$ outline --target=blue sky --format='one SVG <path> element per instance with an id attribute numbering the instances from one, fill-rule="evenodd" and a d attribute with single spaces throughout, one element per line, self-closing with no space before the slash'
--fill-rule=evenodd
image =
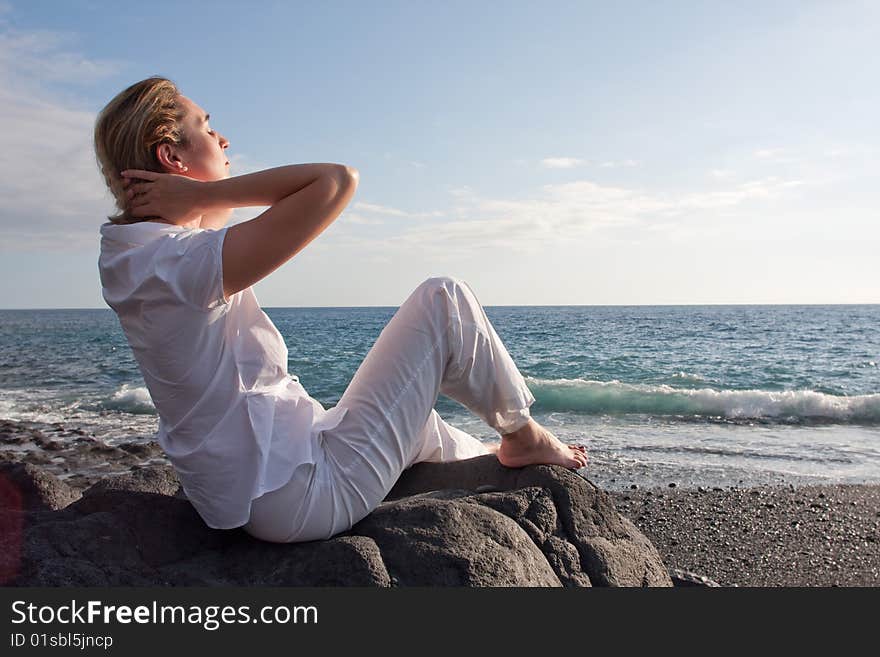
<path id="1" fill-rule="evenodd" d="M 445 273 L 467 279 L 484 305 L 727 303 L 880 303 L 880 207 L 877 54 L 880 41 L 880 5 L 872 2 L 521 2 L 127 3 L 0 0 L 0 267 L 2 308 L 104 307 L 97 274 L 98 228 L 113 208 L 95 167 L 90 134 L 96 112 L 124 86 L 153 74 L 166 75 L 212 114 L 212 125 L 229 138 L 233 174 L 290 163 L 335 161 L 358 167 L 362 180 L 353 202 L 328 230 L 294 259 L 254 287 L 263 306 L 396 306 L 426 277 Z M 237 209 L 232 223 L 255 217 L 261 208 Z"/>

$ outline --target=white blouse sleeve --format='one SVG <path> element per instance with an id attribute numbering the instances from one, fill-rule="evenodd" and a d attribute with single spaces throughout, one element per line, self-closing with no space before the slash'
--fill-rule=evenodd
<path id="1" fill-rule="evenodd" d="M 158 254 L 157 271 L 178 299 L 190 306 L 203 311 L 208 311 L 230 303 L 224 298 L 223 278 L 222 248 L 228 226 L 218 230 L 198 229 L 179 233 L 162 255 Z"/>

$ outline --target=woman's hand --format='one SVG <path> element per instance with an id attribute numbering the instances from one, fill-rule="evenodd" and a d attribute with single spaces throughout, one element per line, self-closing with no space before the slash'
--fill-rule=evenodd
<path id="1" fill-rule="evenodd" d="M 147 217 L 158 217 L 175 224 L 185 224 L 196 220 L 205 213 L 205 183 L 185 176 L 132 169 L 121 172 L 125 194 L 125 204 L 132 216 L 140 218 Z"/>

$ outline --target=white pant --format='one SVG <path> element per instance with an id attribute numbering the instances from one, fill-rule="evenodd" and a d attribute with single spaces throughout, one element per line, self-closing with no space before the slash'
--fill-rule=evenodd
<path id="1" fill-rule="evenodd" d="M 480 441 L 443 421 L 433 408 L 440 393 L 460 402 L 500 433 L 509 433 L 528 423 L 530 406 L 535 400 L 470 287 L 464 281 L 449 277 L 432 277 L 420 284 L 386 325 L 338 403 L 349 410 L 338 426 L 318 434 L 317 463 L 300 465 L 286 486 L 255 499 L 245 531 L 258 538 L 275 542 L 295 542 L 324 539 L 347 530 L 377 507 L 395 484 L 403 470 L 421 461 L 443 462 L 465 459 L 489 453 Z"/>

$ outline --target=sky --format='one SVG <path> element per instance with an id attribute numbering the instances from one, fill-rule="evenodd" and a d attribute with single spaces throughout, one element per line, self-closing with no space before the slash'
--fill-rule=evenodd
<path id="1" fill-rule="evenodd" d="M 91 139 L 96 113 L 121 89 L 152 74 L 168 77 L 211 114 L 211 125 L 227 137 L 233 176 L 297 162 L 338 162 L 359 169 L 360 183 L 352 202 L 319 238 L 253 288 L 263 307 L 398 306 L 427 276 L 448 275 L 467 280 L 483 305 L 789 304 L 880 303 L 880 128 L 880 3 L 839 1 L 677 2 L 422 2 L 146 2 L 0 0 L 0 308 L 105 308 L 98 277 L 99 227 L 115 209 L 97 170 Z M 253 219 L 265 208 L 239 208 L 230 223 Z"/>

